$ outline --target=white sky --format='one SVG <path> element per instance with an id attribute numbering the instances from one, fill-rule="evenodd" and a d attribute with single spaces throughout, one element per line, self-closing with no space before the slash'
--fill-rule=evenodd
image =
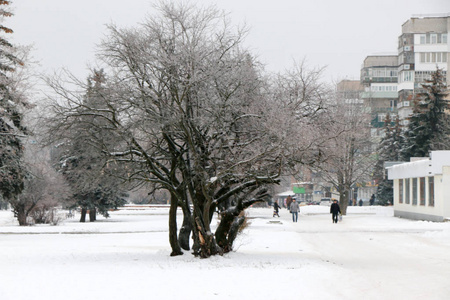
<path id="1" fill-rule="evenodd" d="M 215 3 L 218 7 L 230 13 L 231 20 L 237 24 L 245 23 L 251 28 L 246 43 L 270 71 L 282 71 L 292 65 L 294 59 L 298 61 L 305 59 L 310 67 L 326 67 L 325 80 L 358 79 L 361 65 L 368 54 L 397 53 L 397 39 L 401 32 L 401 25 L 414 14 L 450 13 L 450 0 L 339 0 L 316 0 L 312 1 L 298 0 L 197 0 L 192 2 L 207 4 Z M 5 21 L 4 25 L 14 30 L 11 41 L 17 44 L 34 44 L 34 58 L 40 61 L 43 71 L 50 72 L 65 67 L 81 78 L 88 76 L 87 68 L 88 64 L 93 64 L 95 56 L 95 45 L 99 43 L 106 31 L 105 25 L 113 22 L 121 26 L 132 26 L 143 20 L 153 9 L 152 4 L 156 0 L 80 0 L 76 1 L 58 0 L 15 0 L 13 4 L 15 15 Z"/>

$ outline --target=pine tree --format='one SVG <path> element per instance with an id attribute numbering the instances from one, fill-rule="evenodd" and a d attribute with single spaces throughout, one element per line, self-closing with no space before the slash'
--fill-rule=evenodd
<path id="1" fill-rule="evenodd" d="M 94 70 L 93 75 L 88 78 L 86 94 L 83 100 L 84 105 L 91 108 L 83 108 L 77 112 L 78 116 L 76 122 L 70 126 L 66 141 L 60 148 L 57 158 L 60 162 L 60 169 L 71 187 L 76 206 L 82 209 L 80 222 L 85 222 L 86 213 L 89 211 L 89 217 L 91 222 L 96 220 L 96 216 L 97 212 L 107 217 L 109 209 L 114 209 L 127 203 L 124 198 L 126 194 L 122 189 L 117 178 L 111 176 L 112 169 L 106 161 L 103 151 L 103 147 L 111 140 L 107 122 L 102 117 L 103 111 L 107 110 L 102 100 L 105 91 L 104 86 L 106 80 L 103 70 L 97 71 Z"/>
<path id="2" fill-rule="evenodd" d="M 441 69 L 437 68 L 432 74 L 430 80 L 426 80 L 423 86 L 424 92 L 419 94 L 414 101 L 413 113 L 409 121 L 408 128 L 404 135 L 405 141 L 402 151 L 402 158 L 407 161 L 412 157 L 423 157 L 427 156 L 431 150 L 442 150 L 450 147 L 449 138 L 449 119 L 445 111 L 449 106 L 448 102 L 445 98 L 447 94 L 447 89 L 445 83 L 445 79 Z"/>
<path id="3" fill-rule="evenodd" d="M 402 131 L 398 115 L 395 120 L 393 125 L 389 114 L 388 114 L 385 121 L 385 135 L 382 140 L 378 149 L 379 156 L 374 173 L 374 178 L 378 184 L 377 193 L 377 198 L 380 204 L 385 205 L 392 204 L 393 200 L 393 185 L 392 181 L 387 179 L 384 167 L 384 163 L 388 161 L 399 161 L 401 157 L 402 137 Z"/>
<path id="4" fill-rule="evenodd" d="M 25 100 L 15 92 L 13 83 L 14 79 L 10 76 L 17 66 L 24 64 L 14 54 L 14 47 L 1 34 L 8 34 L 14 32 L 10 29 L 0 24 L 0 195 L 5 200 L 8 202 L 14 201 L 22 191 L 24 187 L 24 179 L 27 173 L 23 163 L 24 148 L 21 140 L 21 136 L 25 135 L 27 131 L 23 124 L 23 116 L 21 110 L 26 104 Z M 7 7 L 11 2 L 0 0 L 0 23 L 2 24 L 5 18 L 13 15 Z M 25 225 L 24 217 L 20 212 L 16 212 L 20 225 Z"/>

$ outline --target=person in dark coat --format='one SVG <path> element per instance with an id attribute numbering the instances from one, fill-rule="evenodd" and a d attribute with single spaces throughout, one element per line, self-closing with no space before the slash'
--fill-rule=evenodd
<path id="1" fill-rule="evenodd" d="M 330 212 L 332 215 L 333 224 L 338 222 L 338 216 L 341 212 L 340 209 L 339 204 L 338 204 L 336 199 L 334 199 L 333 202 L 330 207 Z"/>
<path id="2" fill-rule="evenodd" d="M 289 211 L 290 210 L 290 206 L 292 202 L 292 200 L 291 196 L 288 196 L 286 199 L 286 207 Z"/>
<path id="3" fill-rule="evenodd" d="M 279 210 L 280 206 L 279 206 L 277 201 L 275 201 L 273 205 L 274 208 L 273 217 L 277 216 L 280 217 L 279 214 Z"/>

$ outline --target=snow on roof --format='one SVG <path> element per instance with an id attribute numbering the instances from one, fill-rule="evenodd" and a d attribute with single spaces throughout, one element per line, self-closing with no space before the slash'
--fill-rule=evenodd
<path id="1" fill-rule="evenodd" d="M 442 174 L 442 166 L 450 166 L 450 151 L 446 150 L 440 151 L 431 151 L 429 158 L 413 158 L 411 162 L 408 162 L 387 167 L 388 173 L 388 179 L 392 180 L 395 179 L 409 178 L 422 177 L 432 176 Z"/>
<path id="2" fill-rule="evenodd" d="M 291 191 L 286 191 L 278 194 L 277 195 L 277 196 L 284 197 L 290 196 L 294 196 L 296 194 Z"/>

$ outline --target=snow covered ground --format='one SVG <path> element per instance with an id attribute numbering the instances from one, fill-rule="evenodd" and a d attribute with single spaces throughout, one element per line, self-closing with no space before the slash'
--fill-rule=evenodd
<path id="1" fill-rule="evenodd" d="M 109 219 L 99 218 L 98 222 L 81 224 L 75 219 L 68 219 L 58 226 L 19 227 L 10 212 L 0 211 L 0 300 L 43 299 L 243 299 L 247 300 L 294 299 L 428 299 L 450 299 L 450 223 L 434 223 L 393 218 L 392 207 L 350 207 L 342 222 L 333 225 L 327 207 L 319 206 L 302 207 L 298 223 L 293 223 L 285 209 L 280 211 L 281 218 L 272 218 L 271 208 L 252 208 L 248 210 L 251 224 L 236 241 L 236 251 L 221 257 L 198 259 L 187 253 L 178 257 L 169 257 L 167 208 L 154 208 L 142 210 L 122 210 L 112 213 Z"/>

